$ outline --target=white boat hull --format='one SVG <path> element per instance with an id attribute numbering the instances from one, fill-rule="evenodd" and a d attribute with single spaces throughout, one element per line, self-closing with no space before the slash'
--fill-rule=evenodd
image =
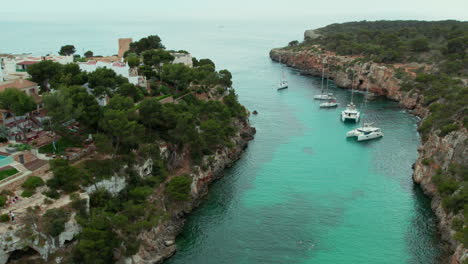
<path id="1" fill-rule="evenodd" d="M 364 126 L 347 132 L 346 137 L 356 137 L 358 142 L 359 141 L 364 141 L 378 138 L 383 137 L 383 133 L 380 129 L 376 127 L 372 127 L 371 125 L 366 123 Z"/>
<path id="2" fill-rule="evenodd" d="M 356 129 L 355 129 L 353 130 L 352 130 L 348 132 L 347 131 L 346 137 L 356 137 L 360 135 L 362 133 L 360 132 Z"/>
<path id="3" fill-rule="evenodd" d="M 359 113 L 355 114 L 348 114 L 344 111 L 342 111 L 341 116 L 342 121 L 344 122 L 349 121 L 353 121 L 357 123 L 359 122 L 360 115 Z"/>
<path id="4" fill-rule="evenodd" d="M 279 86 L 278 84 L 278 89 L 276 90 L 280 90 L 288 88 L 288 82 L 284 81 L 282 82 L 280 82 Z"/>
<path id="5" fill-rule="evenodd" d="M 338 105 L 338 103 L 321 103 L 320 106 L 320 108 L 330 108 L 337 107 Z"/>
<path id="6" fill-rule="evenodd" d="M 336 98 L 332 95 L 326 94 L 322 94 L 320 95 L 315 95 L 314 98 L 316 100 L 331 100 Z"/>
<path id="7" fill-rule="evenodd" d="M 383 137 L 383 133 L 381 132 L 375 132 L 377 133 L 372 133 L 365 135 L 363 134 L 358 136 L 357 139 L 359 141 L 364 141 L 378 138 Z"/>

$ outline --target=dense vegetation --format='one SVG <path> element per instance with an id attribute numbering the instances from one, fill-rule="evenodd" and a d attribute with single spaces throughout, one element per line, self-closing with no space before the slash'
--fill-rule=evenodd
<path id="1" fill-rule="evenodd" d="M 82 146 L 90 133 L 92 135 L 99 155 L 76 164 L 60 158 L 49 161 L 53 177 L 45 182 L 47 189 L 42 193 L 51 199 L 57 199 L 66 194 L 73 196 L 71 208 L 55 209 L 47 211 L 39 225 L 43 231 L 54 237 L 63 231 L 72 211 L 77 213 L 76 218 L 82 229 L 72 253 L 67 260 L 73 263 L 115 263 L 115 256 L 129 256 L 136 253 L 140 244 L 138 236 L 142 231 L 152 228 L 168 217 L 167 212 L 158 208 L 167 208 L 190 200 L 190 187 L 192 180 L 188 175 L 170 175 L 166 160 L 160 157 L 159 148 L 162 143 L 172 151 L 188 154 L 189 166 L 202 165 L 203 157 L 214 154 L 220 147 L 234 146 L 230 139 L 238 130 L 235 120 L 245 121 L 247 111 L 237 102 L 237 97 L 232 88 L 231 73 L 226 70 L 217 71 L 214 63 L 208 59 L 194 60 L 194 67 L 171 63 L 174 58 L 165 48 L 158 36 L 151 36 L 131 44 L 126 60 L 148 78 L 151 84 L 151 92 L 132 84 L 111 70 L 103 68 L 90 73 L 82 72 L 76 64 L 62 65 L 48 61 L 35 64 L 28 70 L 34 81 L 41 83 L 44 104 L 51 118 L 49 128 L 62 137 L 56 143 L 41 147 L 40 152 L 62 154 L 68 146 Z M 90 196 L 90 211 L 86 210 L 85 202 L 74 194 L 114 176 L 126 178 L 127 187 L 116 195 L 99 188 Z M 23 185 L 25 195 L 31 195 L 45 183 L 36 177 L 29 177 Z M 141 176 L 135 166 L 149 159 L 153 162 L 151 175 Z M 164 186 L 166 199 L 154 201 L 150 199 L 158 186 Z M 177 103 L 162 104 L 159 100 L 171 96 L 178 99 Z M 105 107 L 100 105 L 96 99 L 104 97 L 110 99 Z M 69 128 L 71 123 L 78 126 L 78 130 Z"/>
<path id="2" fill-rule="evenodd" d="M 456 231 L 455 238 L 465 245 L 465 247 L 468 247 L 468 227 L 467 223 L 468 215 L 468 166 L 465 164 L 456 164 L 452 163 L 447 171 L 438 170 L 432 180 L 437 187 L 437 189 L 442 198 L 442 204 L 445 210 L 451 213 L 457 214 L 462 210 L 463 215 L 456 217 L 452 220 L 452 228 Z"/>
<path id="3" fill-rule="evenodd" d="M 466 104 L 468 101 L 468 87 L 462 84 L 461 80 L 457 78 L 453 78 L 445 74 L 435 73 L 419 73 L 415 79 L 407 79 L 403 84 L 402 89 L 412 93 L 415 92 L 424 95 L 424 100 L 423 105 L 428 107 L 430 114 L 424 120 L 418 129 L 422 136 L 423 140 L 427 140 L 429 133 L 434 130 L 442 137 L 453 131 L 457 130 L 463 127 L 468 128 L 468 119 L 466 116 L 467 111 Z"/>
<path id="4" fill-rule="evenodd" d="M 374 61 L 387 63 L 398 62 L 411 62 L 438 63 L 444 61 L 441 65 L 443 71 L 460 74 L 468 74 L 468 58 L 464 52 L 468 47 L 468 22 L 450 21 L 437 21 L 433 22 L 419 21 L 377 21 L 373 22 L 363 21 L 339 24 L 334 24 L 315 30 L 321 36 L 313 39 L 307 39 L 300 45 L 305 46 L 317 44 L 328 50 L 334 51 L 341 55 L 363 55 Z M 293 48 L 295 43 L 290 43 Z"/>

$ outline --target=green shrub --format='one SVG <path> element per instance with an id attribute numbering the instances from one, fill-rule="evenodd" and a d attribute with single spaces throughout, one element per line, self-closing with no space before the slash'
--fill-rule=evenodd
<path id="1" fill-rule="evenodd" d="M 84 166 L 87 171 L 98 181 L 99 180 L 106 179 L 110 178 L 119 167 L 117 162 L 114 160 L 109 159 L 105 160 L 88 160 L 84 162 Z"/>
<path id="2" fill-rule="evenodd" d="M 55 199 L 59 199 L 60 197 L 60 193 L 55 189 L 51 189 L 42 193 L 44 194 L 44 195 L 50 198 Z"/>
<path id="3" fill-rule="evenodd" d="M 459 188 L 458 182 L 450 176 L 446 175 L 436 174 L 432 179 L 438 190 L 442 195 L 449 195 L 451 194 Z"/>
<path id="4" fill-rule="evenodd" d="M 468 246 L 468 227 L 464 227 L 463 229 L 457 232 L 456 233 L 454 237 L 457 240 L 462 243 L 465 247 Z"/>
<path id="5" fill-rule="evenodd" d="M 458 124 L 448 124 L 450 125 L 446 125 L 442 127 L 440 132 L 439 135 L 440 136 L 442 137 L 448 134 L 453 131 L 457 130 L 459 128 Z"/>
<path id="6" fill-rule="evenodd" d="M 463 209 L 466 204 L 468 204 L 468 186 L 464 186 L 461 190 L 454 194 L 455 195 L 445 197 L 442 201 L 442 204 L 446 210 L 456 213 Z"/>
<path id="7" fill-rule="evenodd" d="M 71 206 L 80 216 L 86 216 L 87 214 L 87 200 L 83 199 L 76 199 L 72 201 Z"/>
<path id="8" fill-rule="evenodd" d="M 167 193 L 171 199 L 180 201 L 187 200 L 190 198 L 190 191 L 191 179 L 189 176 L 185 175 L 180 175 L 182 176 L 177 176 L 172 179 L 168 184 L 166 190 Z"/>
<path id="9" fill-rule="evenodd" d="M 0 216 L 0 222 L 5 223 L 3 222 L 7 222 L 11 219 L 10 218 L 8 214 L 3 214 L 1 215 Z"/>
<path id="10" fill-rule="evenodd" d="M 25 189 L 21 194 L 22 197 L 26 198 L 30 197 L 35 194 L 35 192 L 31 190 Z"/>
<path id="11" fill-rule="evenodd" d="M 419 127 L 418 130 L 423 136 L 428 133 L 429 133 L 433 126 L 433 118 L 431 114 L 430 116 L 425 119 Z"/>
<path id="12" fill-rule="evenodd" d="M 458 218 L 454 218 L 452 221 L 452 222 L 451 226 L 453 230 L 457 231 L 461 231 L 463 227 L 464 223 L 462 222 L 464 221 Z"/>
<path id="13" fill-rule="evenodd" d="M 428 166 L 434 161 L 430 158 L 424 158 L 421 162 L 423 165 Z"/>
<path id="14" fill-rule="evenodd" d="M 70 193 L 79 189 L 79 184 L 83 177 L 83 172 L 77 168 L 68 164 L 64 165 L 65 164 L 56 165 L 54 164 L 53 170 L 54 178 L 47 180 L 47 186 L 53 189 L 60 189 L 68 193 Z"/>
<path id="15" fill-rule="evenodd" d="M 129 197 L 133 200 L 139 202 L 143 202 L 151 193 L 152 195 L 153 189 L 150 187 L 145 186 L 143 187 L 137 187 L 129 191 Z"/>
<path id="16" fill-rule="evenodd" d="M 45 232 L 49 235 L 55 237 L 61 234 L 65 229 L 65 223 L 68 221 L 69 217 L 69 213 L 62 209 L 50 209 L 44 214 L 42 219 L 43 221 Z"/>
<path id="17" fill-rule="evenodd" d="M 2 207 L 6 204 L 7 198 L 3 196 L 0 196 L 0 207 Z"/>
<path id="18" fill-rule="evenodd" d="M 27 179 L 22 185 L 23 188 L 33 191 L 38 187 L 42 186 L 45 184 L 42 178 L 35 176 L 31 176 L 27 178 Z"/>
<path id="19" fill-rule="evenodd" d="M 108 202 L 108 201 L 112 199 L 112 195 L 105 189 L 99 188 L 92 193 L 91 192 L 90 199 L 90 206 L 93 208 L 101 207 L 105 207 Z"/>

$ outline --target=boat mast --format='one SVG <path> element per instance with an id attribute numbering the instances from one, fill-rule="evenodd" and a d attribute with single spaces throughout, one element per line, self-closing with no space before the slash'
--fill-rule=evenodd
<path id="1" fill-rule="evenodd" d="M 322 69 L 322 79 L 321 88 L 321 92 L 323 95 L 324 87 L 324 69 L 325 65 L 323 62 Z"/>
<path id="2" fill-rule="evenodd" d="M 281 63 L 281 55 L 279 58 L 280 68 L 281 66 L 281 74 L 280 83 L 282 84 L 284 81 L 284 74 L 283 65 Z"/>
<path id="3" fill-rule="evenodd" d="M 365 108 L 367 111 L 367 102 L 368 96 L 369 80 L 366 84 L 366 92 L 364 98 L 364 107 L 361 109 L 363 109 L 362 111 L 363 113 Z M 365 115 L 363 115 L 361 119 L 362 119 L 362 123 L 365 124 L 364 119 L 365 121 L 364 117 L 365 119 Z"/>
<path id="4" fill-rule="evenodd" d="M 352 70 L 353 75 L 352 76 L 352 80 L 351 87 L 352 91 L 351 98 L 351 105 L 353 103 L 354 91 L 353 87 L 354 85 L 354 73 Z"/>
<path id="5" fill-rule="evenodd" d="M 328 75 L 327 73 L 327 75 L 326 90 L 328 94 L 329 88 L 329 73 Z M 328 73 L 331 71 L 329 69 L 329 64 L 328 66 Z"/>

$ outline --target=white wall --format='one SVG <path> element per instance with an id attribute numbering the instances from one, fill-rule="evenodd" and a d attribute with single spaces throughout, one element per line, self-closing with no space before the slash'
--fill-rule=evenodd
<path id="1" fill-rule="evenodd" d="M 105 68 L 112 69 L 117 74 L 121 75 L 126 78 L 128 78 L 130 83 L 137 85 L 138 83 L 138 76 L 132 77 L 130 77 L 128 64 L 126 64 L 123 67 L 113 66 L 114 63 L 110 63 L 102 62 L 99 61 L 95 64 L 89 64 L 86 62 L 79 63 L 79 66 L 81 70 L 88 72 L 93 72 L 98 68 Z"/>
<path id="2" fill-rule="evenodd" d="M 179 53 L 171 53 L 175 58 L 172 63 L 175 64 L 181 63 L 191 68 L 193 67 L 193 63 L 191 54 Z"/>

